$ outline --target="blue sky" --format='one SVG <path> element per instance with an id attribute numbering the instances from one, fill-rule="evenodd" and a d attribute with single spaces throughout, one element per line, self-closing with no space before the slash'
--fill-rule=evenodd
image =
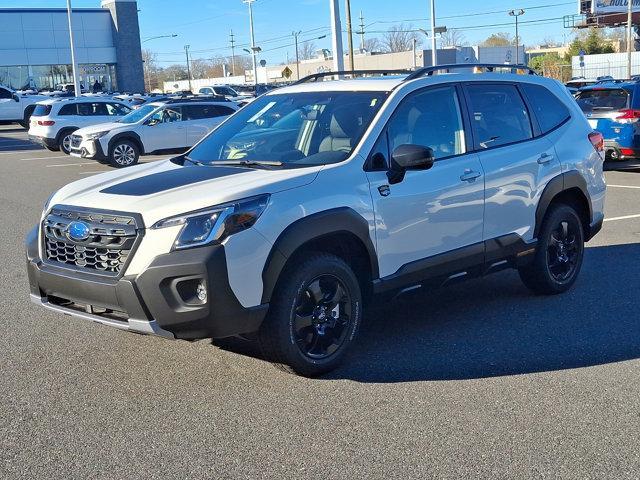
<path id="1" fill-rule="evenodd" d="M 157 53 L 159 62 L 164 65 L 183 61 L 184 55 L 183 47 L 188 43 L 191 47 L 193 58 L 208 58 L 220 55 L 229 55 L 229 30 L 233 29 L 239 48 L 249 43 L 248 15 L 247 6 L 239 0 L 138 0 L 142 38 L 177 33 L 178 38 L 150 40 L 144 46 Z M 467 42 L 474 45 L 495 32 L 514 32 L 513 19 L 505 13 L 512 8 L 524 8 L 527 12 L 521 18 L 520 36 L 525 44 L 532 45 L 549 38 L 559 42 L 571 37 L 571 30 L 563 28 L 562 16 L 577 13 L 578 0 L 436 0 L 436 12 L 437 24 L 461 30 Z M 301 39 L 309 39 L 330 33 L 329 0 L 257 0 L 253 3 L 256 43 L 265 51 L 259 58 L 276 65 L 295 54 L 290 32 L 302 30 Z M 382 36 L 382 32 L 395 23 L 412 23 L 415 27 L 429 29 L 429 0 L 351 0 L 353 23 L 356 31 L 360 9 L 364 15 L 365 30 L 368 36 Z M 66 7 L 66 0 L 0 0 L 0 7 Z M 74 7 L 99 7 L 101 0 L 72 0 Z M 325 39 L 314 41 L 318 48 L 330 48 L 330 36 Z M 344 28 L 344 1 L 340 0 Z"/>

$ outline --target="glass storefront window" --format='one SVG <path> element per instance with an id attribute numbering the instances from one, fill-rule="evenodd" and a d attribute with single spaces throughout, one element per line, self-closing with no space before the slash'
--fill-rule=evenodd
<path id="1" fill-rule="evenodd" d="M 17 90 L 33 88 L 40 90 L 49 90 L 56 89 L 61 85 L 74 83 L 71 65 L 39 65 L 37 66 L 18 66 L 0 67 L 0 84 Z M 102 91 L 108 92 L 116 90 L 115 73 L 115 65 L 89 64 L 87 65 L 79 65 L 79 78 L 84 91 Z"/>

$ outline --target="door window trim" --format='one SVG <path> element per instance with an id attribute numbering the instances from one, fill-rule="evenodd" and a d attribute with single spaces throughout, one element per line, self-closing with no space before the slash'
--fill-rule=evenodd
<path id="1" fill-rule="evenodd" d="M 467 110 L 469 117 L 471 123 L 472 108 L 472 104 L 468 87 L 478 85 L 509 85 L 515 87 L 524 105 L 528 115 L 532 136 L 526 139 L 499 145 L 482 148 L 475 140 L 477 134 L 476 129 L 472 127 L 474 139 L 472 152 L 479 153 L 500 148 L 507 147 L 535 140 L 541 137 L 537 119 L 533 113 L 531 108 L 524 96 L 524 92 L 519 87 L 519 83 L 510 81 L 469 81 L 461 83 L 468 106 Z"/>
<path id="2" fill-rule="evenodd" d="M 381 171 L 388 171 L 390 167 L 389 163 L 391 158 L 390 143 L 388 137 L 388 127 L 398 110 L 403 106 L 403 102 L 409 97 L 423 93 L 427 91 L 449 87 L 453 89 L 457 98 L 457 102 L 464 135 L 465 148 L 465 152 L 446 156 L 434 159 L 434 163 L 441 161 L 450 159 L 473 153 L 474 142 L 471 133 L 470 119 L 468 116 L 468 112 L 466 99 L 463 95 L 463 91 L 460 82 L 448 82 L 435 85 L 431 85 L 413 90 L 408 92 L 398 103 L 387 119 L 381 132 L 376 138 L 364 164 L 363 169 L 368 172 Z M 385 135 L 387 148 L 386 156 L 387 168 L 374 168 L 372 164 L 372 158 L 377 146 Z"/>

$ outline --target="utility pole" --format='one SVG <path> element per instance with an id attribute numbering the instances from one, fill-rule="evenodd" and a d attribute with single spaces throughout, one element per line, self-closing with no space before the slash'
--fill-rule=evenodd
<path id="1" fill-rule="evenodd" d="M 75 55 L 74 38 L 72 24 L 72 13 L 71 0 L 67 0 L 68 23 L 71 55 L 72 71 L 74 83 L 75 97 L 81 97 L 81 90 L 78 72 L 78 67 L 76 61 Z"/>
<path id="2" fill-rule="evenodd" d="M 364 27 L 365 27 L 364 23 L 364 19 L 362 10 L 360 10 L 360 33 L 359 31 L 360 37 L 360 50 L 363 52 L 365 49 L 365 40 L 364 33 L 365 35 Z"/>
<path id="3" fill-rule="evenodd" d="M 344 71 L 343 45 L 342 42 L 342 32 L 338 0 L 329 0 L 330 6 L 332 37 L 333 61 L 333 67 L 334 71 Z"/>
<path id="4" fill-rule="evenodd" d="M 516 59 L 515 64 L 519 64 L 519 41 L 518 22 L 518 18 L 519 16 L 524 14 L 526 10 L 522 9 L 517 9 L 519 10 L 512 10 L 508 12 L 509 15 L 515 17 L 515 29 L 516 35 L 515 39 L 516 47 Z"/>
<path id="5" fill-rule="evenodd" d="M 232 76 L 235 76 L 235 43 L 233 31 L 231 28 L 230 33 L 230 41 L 232 56 Z"/>
<path id="6" fill-rule="evenodd" d="M 417 39 L 415 38 L 412 39 L 413 49 L 413 68 L 415 69 L 417 68 L 416 49 L 417 43 Z"/>
<path id="7" fill-rule="evenodd" d="M 627 0 L 628 7 L 627 12 L 627 78 L 631 80 L 632 72 L 632 11 L 632 0 Z"/>
<path id="8" fill-rule="evenodd" d="M 248 4 L 249 9 L 250 31 L 252 62 L 254 78 L 254 84 L 257 85 L 258 83 L 257 67 L 256 58 L 256 51 L 254 35 L 253 18 L 252 7 L 252 3 L 257 0 L 243 0 L 243 4 L 244 3 Z"/>
<path id="9" fill-rule="evenodd" d="M 187 68 L 189 84 L 189 91 L 192 91 L 192 78 L 189 54 L 190 45 L 185 45 L 184 49 L 185 49 L 186 56 Z"/>
<path id="10" fill-rule="evenodd" d="M 435 9 L 435 0 L 431 0 L 431 26 L 432 48 L 432 66 L 437 66 L 437 47 L 435 33 L 436 24 Z"/>
<path id="11" fill-rule="evenodd" d="M 303 32 L 299 31 L 293 31 L 292 34 L 294 38 L 295 42 L 296 65 L 296 79 L 298 80 L 300 79 L 299 62 L 298 38 L 298 36 Z"/>
<path id="12" fill-rule="evenodd" d="M 349 54 L 349 62 L 350 70 L 353 71 L 355 70 L 354 65 L 354 54 L 352 33 L 351 12 L 350 4 L 350 0 L 345 0 L 346 19 L 347 25 L 348 44 Z"/>

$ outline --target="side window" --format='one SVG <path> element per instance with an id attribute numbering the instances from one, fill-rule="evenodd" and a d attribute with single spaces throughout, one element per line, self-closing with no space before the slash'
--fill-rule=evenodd
<path id="1" fill-rule="evenodd" d="M 185 121 L 192 120 L 196 120 L 200 119 L 205 118 L 205 112 L 208 106 L 198 105 L 186 105 L 182 107 L 182 111 Z"/>
<path id="2" fill-rule="evenodd" d="M 161 123 L 171 123 L 178 122 L 182 121 L 182 112 L 181 107 L 168 107 L 157 113 L 161 114 Z"/>
<path id="3" fill-rule="evenodd" d="M 58 114 L 59 115 L 78 115 L 78 104 L 69 104 L 62 106 Z"/>
<path id="4" fill-rule="evenodd" d="M 460 111 L 460 106 L 455 87 L 451 86 L 443 86 L 420 91 L 408 95 L 400 104 L 393 114 L 387 125 L 387 139 L 390 153 L 399 146 L 405 144 L 414 144 L 432 148 L 436 159 L 462 154 L 466 152 L 463 123 Z"/>
<path id="5" fill-rule="evenodd" d="M 471 84 L 466 87 L 470 98 L 470 113 L 475 135 L 475 140 L 478 148 L 484 149 L 526 140 L 533 138 L 531 122 L 526 106 L 516 87 L 508 84 Z"/>
<path id="6" fill-rule="evenodd" d="M 212 106 L 211 114 L 206 117 L 210 118 L 215 117 L 232 115 L 235 111 L 235 110 L 229 107 L 221 105 L 214 105 L 216 106 Z"/>
<path id="7" fill-rule="evenodd" d="M 108 116 L 109 114 L 107 108 L 107 104 L 102 102 L 98 103 L 95 103 L 91 104 L 92 112 L 91 114 L 95 116 Z"/>
<path id="8" fill-rule="evenodd" d="M 543 134 L 552 130 L 561 124 L 570 117 L 570 113 L 567 107 L 553 93 L 543 86 L 523 83 L 521 86 L 532 108 L 539 123 Z"/>
<path id="9" fill-rule="evenodd" d="M 0 88 L 0 99 L 12 99 L 12 95 L 10 91 L 6 89 L 2 88 Z"/>
<path id="10" fill-rule="evenodd" d="M 107 111 L 109 116 L 123 116 L 129 113 L 131 110 L 130 108 L 120 104 L 115 104 L 107 103 L 106 105 Z"/>
<path id="11" fill-rule="evenodd" d="M 76 103 L 78 114 L 78 115 L 83 116 L 89 116 L 93 114 L 93 109 L 90 103 L 78 103 L 77 105 Z"/>

